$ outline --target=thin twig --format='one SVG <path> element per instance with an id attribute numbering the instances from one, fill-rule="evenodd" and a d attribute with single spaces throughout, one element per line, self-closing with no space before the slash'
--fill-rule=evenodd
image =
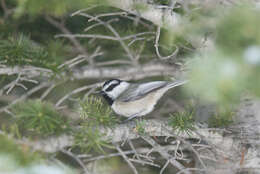
<path id="1" fill-rule="evenodd" d="M 113 65 L 120 64 L 131 65 L 131 62 L 127 60 L 111 60 L 113 61 L 108 61 L 96 63 L 97 68 L 99 66 L 101 66 Z"/>
<path id="2" fill-rule="evenodd" d="M 81 59 L 87 57 L 84 55 L 79 55 L 74 58 L 69 60 L 58 66 L 58 69 L 64 68 L 63 67 L 73 63 L 74 62 Z"/>
<path id="3" fill-rule="evenodd" d="M 95 34 L 59 34 L 55 35 L 55 38 L 64 37 L 68 37 L 68 38 L 72 37 L 79 38 L 91 38 L 104 39 L 109 40 L 120 41 L 118 40 L 122 41 L 138 37 L 143 35 L 150 34 L 154 34 L 154 32 L 142 32 L 142 33 L 130 35 L 119 38 L 117 37 L 105 35 Z"/>
<path id="4" fill-rule="evenodd" d="M 82 155 L 82 158 L 89 158 L 84 160 L 86 162 L 88 162 L 95 161 L 107 158 L 116 157 L 114 156 L 119 156 L 122 154 L 118 153 L 112 153 L 110 154 L 97 156 L 95 157 L 89 157 L 89 155 Z M 148 159 L 150 158 L 146 158 L 148 157 L 140 154 L 145 154 L 151 150 L 148 148 L 137 148 L 136 150 L 140 157 L 141 156 L 147 159 Z M 135 151 L 131 150 L 126 150 L 128 151 L 124 151 L 125 155 L 135 154 Z M 174 147 L 176 146 L 169 145 L 164 147 L 166 148 L 164 149 L 168 149 L 168 150 L 176 148 Z M 151 161 L 153 160 L 148 160 Z"/>
<path id="5" fill-rule="evenodd" d="M 6 93 L 8 95 L 12 90 L 18 83 L 20 79 L 21 75 L 21 73 L 19 73 L 16 79 L 16 80 L 11 83 L 10 82 L 10 87 L 8 89 Z"/>
<path id="6" fill-rule="evenodd" d="M 97 86 L 97 84 L 93 84 L 91 85 L 87 85 L 76 89 L 72 91 L 64 96 L 59 100 L 56 102 L 55 106 L 58 107 L 67 99 L 72 95 L 76 94 L 83 91 Z"/>
<path id="7" fill-rule="evenodd" d="M 72 17 L 79 14 L 80 13 L 87 11 L 94 8 L 98 7 L 98 5 L 94 5 L 87 8 L 83 9 L 81 9 L 76 11 L 70 15 Z"/>
<path id="8" fill-rule="evenodd" d="M 159 49 L 159 43 L 161 28 L 159 25 L 157 28 L 155 43 L 154 48 L 155 46 L 156 53 L 159 58 L 159 59 L 163 60 L 164 59 L 174 58 L 177 54 L 179 52 L 179 48 L 176 46 L 174 47 L 176 47 L 175 51 L 171 54 L 167 56 L 161 56 Z"/>
<path id="9" fill-rule="evenodd" d="M 82 168 L 85 174 L 90 174 L 90 173 L 83 162 L 82 162 L 80 158 L 79 158 L 74 154 L 70 151 L 63 149 L 61 149 L 61 153 L 62 151 L 63 153 L 68 155 L 74 159 L 76 162 L 77 160 L 77 162 Z"/>
<path id="10" fill-rule="evenodd" d="M 164 171 L 170 162 L 170 160 L 167 160 L 163 167 L 160 171 L 160 174 L 163 174 Z"/>
<path id="11" fill-rule="evenodd" d="M 46 91 L 41 95 L 40 100 L 41 100 L 45 99 L 48 95 L 57 85 L 58 84 L 53 84 L 46 89 L 48 90 L 44 90 Z"/>
<path id="12" fill-rule="evenodd" d="M 93 54 L 87 57 L 88 62 L 90 59 L 93 63 L 94 61 L 94 59 L 95 57 L 103 55 L 103 53 L 101 52 L 99 52 L 101 48 L 99 45 L 95 50 Z M 85 61 L 86 59 L 86 57 L 82 57 L 82 59 L 80 59 L 69 64 L 68 67 L 71 68 L 74 66 L 75 66 Z"/>
<path id="13" fill-rule="evenodd" d="M 118 41 L 118 38 L 111 36 L 104 35 L 94 34 L 58 34 L 54 36 L 56 37 L 55 38 L 63 37 L 74 38 L 95 38 L 100 39 L 113 40 Z"/>
<path id="14" fill-rule="evenodd" d="M 143 26 L 148 28 L 148 30 L 152 30 L 152 29 L 154 26 L 150 24 L 146 23 L 142 20 L 139 20 L 138 23 L 142 25 L 143 25 Z M 131 20 L 135 22 L 136 21 L 136 17 L 131 16 L 127 15 L 125 16 L 121 16 L 123 17 Z"/>
<path id="15" fill-rule="evenodd" d="M 122 41 L 120 36 L 118 32 L 109 24 L 105 22 L 104 22 L 98 18 L 96 18 L 93 16 L 89 15 L 85 13 L 80 13 L 79 15 L 86 17 L 87 17 L 96 21 L 102 24 L 109 29 L 118 40 L 121 45 L 126 52 L 128 56 L 133 62 L 134 64 L 138 64 L 137 63 L 134 58 L 127 45 Z"/>
<path id="16" fill-rule="evenodd" d="M 63 24 L 57 21 L 53 18 L 50 16 L 46 15 L 45 18 L 48 22 L 60 30 L 65 34 L 66 34 L 70 35 L 71 33 Z M 80 43 L 76 38 L 77 37 L 68 37 L 68 38 L 74 46 L 80 53 L 85 55 L 87 57 L 88 55 L 87 50 L 84 48 L 83 47 Z M 91 60 L 89 60 L 89 63 L 92 65 L 95 63 Z"/>
<path id="17" fill-rule="evenodd" d="M 167 160 L 169 160 L 170 163 L 175 167 L 180 170 L 182 170 L 186 168 L 183 165 L 173 158 L 172 158 L 170 154 L 168 154 L 168 152 L 164 150 L 164 148 L 162 147 L 156 142 L 151 138 L 147 136 L 142 136 L 143 139 L 155 149 L 153 150 L 157 149 L 156 150 L 161 156 Z M 183 172 L 186 174 L 192 174 L 188 171 Z"/>
<path id="18" fill-rule="evenodd" d="M 84 29 L 85 33 L 86 32 L 98 26 L 103 25 L 100 23 L 96 23 Z M 118 18 L 114 18 L 105 22 L 108 24 L 110 24 L 110 23 L 119 21 L 119 19 Z"/>
<path id="19" fill-rule="evenodd" d="M 128 143 L 133 151 L 136 152 L 134 154 L 134 158 L 135 156 L 138 160 L 142 161 L 139 156 L 139 155 L 136 150 L 131 140 L 129 140 Z"/>
<path id="20" fill-rule="evenodd" d="M 155 163 L 142 160 L 130 159 L 128 159 L 132 162 L 139 163 L 143 165 L 149 165 L 155 167 L 160 168 L 160 165 L 156 164 Z"/>
<path id="21" fill-rule="evenodd" d="M 200 162 L 204 169 L 206 168 L 206 166 L 203 161 L 200 157 L 200 156 L 197 150 L 195 150 L 191 143 L 187 141 L 183 138 L 180 136 L 176 134 L 172 131 L 170 131 L 168 132 L 178 140 L 182 142 L 186 145 L 187 145 L 190 150 L 195 154 L 197 158 Z M 177 153 L 175 150 L 176 154 L 177 156 Z M 176 145 L 180 146 L 178 144 Z M 176 142 L 178 143 L 178 141 Z M 181 155 L 182 157 L 182 154 Z"/>
<path id="22" fill-rule="evenodd" d="M 113 12 L 111 13 L 106 13 L 100 14 L 96 16 L 94 17 L 96 18 L 92 18 L 87 21 L 89 22 L 95 20 L 101 17 L 114 16 L 118 16 L 119 15 L 120 16 L 127 15 L 127 12 Z"/>
<path id="23" fill-rule="evenodd" d="M 138 174 L 138 172 L 135 167 L 125 154 L 119 146 L 120 145 L 116 145 L 116 148 L 119 153 L 120 153 L 123 158 L 127 163 L 134 173 L 134 174 Z"/>
<path id="24" fill-rule="evenodd" d="M 24 100 L 30 96 L 34 93 L 42 89 L 43 88 L 44 88 L 50 85 L 50 83 L 48 82 L 43 82 L 43 83 L 29 90 L 19 98 L 13 101 L 9 104 L 8 105 L 1 108 L 0 109 L 0 113 L 4 111 L 6 110 L 4 109 L 10 108 L 10 107 L 18 102 L 22 101 L 23 100 Z"/>

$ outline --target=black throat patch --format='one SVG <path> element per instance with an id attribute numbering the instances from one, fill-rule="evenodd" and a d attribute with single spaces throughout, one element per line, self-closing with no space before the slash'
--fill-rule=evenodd
<path id="1" fill-rule="evenodd" d="M 106 94 L 104 92 L 102 95 L 106 101 L 107 101 L 110 106 L 113 104 L 114 100 Z"/>

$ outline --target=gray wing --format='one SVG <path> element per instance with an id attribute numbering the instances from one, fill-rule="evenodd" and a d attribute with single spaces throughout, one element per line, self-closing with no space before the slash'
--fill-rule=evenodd
<path id="1" fill-rule="evenodd" d="M 163 81 L 154 81 L 156 82 L 151 82 L 139 84 L 131 84 L 131 86 L 127 91 L 123 92 L 123 94 L 119 96 L 117 100 L 124 102 L 126 102 L 130 101 L 137 100 L 153 91 L 161 88 L 165 86 L 170 83 Z"/>

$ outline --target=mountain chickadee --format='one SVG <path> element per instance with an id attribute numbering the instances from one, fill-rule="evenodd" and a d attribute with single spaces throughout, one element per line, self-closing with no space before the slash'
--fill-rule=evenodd
<path id="1" fill-rule="evenodd" d="M 160 81 L 156 81 L 138 84 L 136 83 L 130 83 L 117 79 L 112 79 L 107 81 L 103 85 L 102 89 L 100 92 L 115 112 L 116 113 L 123 116 L 128 117 L 127 121 L 136 117 L 143 116 L 153 111 L 154 107 L 159 99 L 162 97 L 165 92 L 174 87 L 179 86 L 188 82 L 184 80 L 174 82 Z"/>

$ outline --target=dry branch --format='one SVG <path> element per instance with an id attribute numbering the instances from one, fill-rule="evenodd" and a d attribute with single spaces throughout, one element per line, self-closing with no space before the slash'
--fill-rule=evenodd
<path id="1" fill-rule="evenodd" d="M 170 65 L 159 63 L 147 63 L 149 64 L 145 64 L 140 67 L 131 67 L 127 66 L 113 67 L 97 67 L 93 68 L 89 66 L 81 67 L 82 68 L 73 69 L 72 79 L 78 79 L 91 78 L 95 79 L 106 78 L 112 78 L 119 77 L 129 79 L 141 79 L 145 77 L 162 76 L 166 76 L 168 75 L 173 76 L 177 76 L 182 73 L 179 66 L 174 65 Z M 4 68 L 0 68 L 0 75 L 15 75 L 20 74 L 31 77 L 32 76 L 45 76 L 50 77 L 52 74 L 52 72 L 46 69 L 42 69 L 30 67 L 8 67 Z M 128 63 L 126 62 L 121 62 L 124 63 Z M 114 63 L 116 62 L 111 62 Z"/>
<path id="2" fill-rule="evenodd" d="M 82 68 L 78 70 L 74 70 L 73 74 L 75 79 L 93 78 L 97 79 L 104 78 L 115 78 L 134 79 L 132 80 L 141 79 L 146 77 L 161 76 L 168 76 L 166 75 L 174 76 L 178 76 L 182 73 L 181 72 L 179 67 L 174 65 L 169 65 L 158 63 L 147 63 L 149 64 L 145 64 L 140 67 L 134 67 L 124 66 L 109 68 L 111 67 L 102 67 L 98 68 L 82 67 Z"/>
<path id="3" fill-rule="evenodd" d="M 0 75 L 14 75 L 19 74 L 24 75 L 35 76 L 33 77 L 37 76 L 41 76 L 39 75 L 49 77 L 52 75 L 52 71 L 51 70 L 37 67 L 27 66 L 22 67 L 16 66 L 14 67 L 8 67 L 0 68 Z"/>
<path id="4" fill-rule="evenodd" d="M 237 114 L 237 119 L 235 123 L 227 129 L 214 129 L 197 127 L 197 130 L 190 135 L 183 133 L 176 135 L 174 134 L 174 130 L 169 126 L 167 121 L 153 120 L 146 120 L 143 126 L 145 130 L 146 137 L 174 137 L 178 139 L 178 137 L 190 143 L 190 146 L 186 143 L 181 143 L 181 145 L 174 145 L 174 147 L 189 150 L 191 145 L 193 149 L 197 151 L 197 156 L 198 154 L 205 164 L 206 168 L 201 169 L 201 164 L 198 164 L 197 169 L 191 169 L 191 170 L 204 171 L 220 171 L 219 166 L 222 166 L 221 171 L 235 171 L 242 170 L 255 171 L 259 166 L 260 159 L 259 156 L 259 145 L 260 125 L 259 121 L 260 115 L 260 105 L 260 101 L 256 101 L 242 104 Z M 135 126 L 136 126 L 135 122 L 129 122 L 126 124 L 119 124 L 113 128 L 100 128 L 101 132 L 105 134 L 104 139 L 115 143 L 122 142 L 128 140 L 135 139 L 143 137 L 136 131 Z M 49 152 L 55 152 L 59 150 L 72 145 L 73 144 L 73 140 L 72 136 L 64 135 L 60 137 L 52 137 L 48 139 L 40 140 L 34 142 L 24 139 L 22 142 L 33 147 L 33 149 Z M 151 150 L 157 152 L 170 147 L 160 145 L 160 148 L 156 147 Z M 131 150 L 131 152 L 125 151 L 126 154 L 139 152 L 139 150 Z M 194 142 L 189 142 L 190 139 L 197 140 L 195 144 Z M 183 170 L 183 173 L 189 173 L 189 170 Z M 246 120 L 243 118 L 248 117 L 250 113 L 250 118 Z M 169 160 L 166 154 L 165 152 L 165 157 Z M 215 167 L 212 163 L 216 164 Z M 242 157 L 243 159 L 241 164 Z"/>

